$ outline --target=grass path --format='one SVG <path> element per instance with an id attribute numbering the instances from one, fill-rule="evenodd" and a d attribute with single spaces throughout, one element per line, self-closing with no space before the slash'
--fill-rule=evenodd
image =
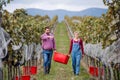
<path id="1" fill-rule="evenodd" d="M 81 72 L 79 76 L 74 76 L 72 70 L 71 61 L 71 57 L 67 65 L 62 64 L 55 62 L 52 60 L 52 62 L 51 71 L 49 75 L 44 75 L 43 72 L 43 68 L 41 69 L 40 70 L 36 77 L 37 79 L 38 80 L 89 80 L 90 75 L 89 77 L 89 75 L 83 67 L 81 65 Z M 69 45 L 69 39 L 66 28 L 64 23 L 58 23 L 57 27 L 55 31 L 55 36 L 57 51 L 67 54 L 68 53 Z"/>

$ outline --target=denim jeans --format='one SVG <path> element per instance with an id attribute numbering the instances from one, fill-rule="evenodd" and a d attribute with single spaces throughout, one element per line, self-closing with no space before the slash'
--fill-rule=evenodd
<path id="1" fill-rule="evenodd" d="M 50 72 L 51 65 L 51 61 L 53 52 L 53 50 L 43 50 L 43 63 L 44 69 L 44 73 L 47 74 Z"/>

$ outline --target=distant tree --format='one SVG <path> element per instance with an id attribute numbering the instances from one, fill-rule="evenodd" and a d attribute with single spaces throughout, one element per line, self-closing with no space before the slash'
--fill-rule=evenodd
<path id="1" fill-rule="evenodd" d="M 0 0 L 0 10 L 2 10 L 3 6 L 7 6 L 5 5 L 9 3 L 14 0 Z"/>

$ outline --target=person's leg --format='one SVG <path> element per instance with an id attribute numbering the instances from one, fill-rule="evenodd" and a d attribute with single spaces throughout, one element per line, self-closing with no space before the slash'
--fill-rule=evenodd
<path id="1" fill-rule="evenodd" d="M 79 75 L 80 69 L 80 64 L 81 56 L 82 55 L 78 54 L 76 56 L 76 73 L 74 74 Z"/>
<path id="2" fill-rule="evenodd" d="M 47 67 L 48 59 L 48 55 L 44 49 L 43 54 L 43 63 L 44 69 L 44 73 L 47 74 L 47 70 L 48 66 Z"/>
<path id="3" fill-rule="evenodd" d="M 72 64 L 74 75 L 76 72 L 76 65 L 75 67 L 76 64 L 75 53 L 72 53 L 71 58 L 72 56 Z"/>
<path id="4" fill-rule="evenodd" d="M 50 72 L 51 64 L 52 57 L 53 51 L 50 51 L 48 58 L 48 74 Z"/>

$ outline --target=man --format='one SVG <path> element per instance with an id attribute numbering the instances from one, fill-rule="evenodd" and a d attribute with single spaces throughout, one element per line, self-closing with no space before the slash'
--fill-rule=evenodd
<path id="1" fill-rule="evenodd" d="M 51 66 L 51 62 L 53 51 L 54 50 L 56 50 L 55 42 L 54 35 L 50 32 L 50 28 L 49 27 L 45 27 L 45 33 L 41 35 L 42 42 L 42 46 L 43 52 L 42 51 L 43 57 L 43 62 L 44 70 L 44 74 L 49 74 Z"/>

